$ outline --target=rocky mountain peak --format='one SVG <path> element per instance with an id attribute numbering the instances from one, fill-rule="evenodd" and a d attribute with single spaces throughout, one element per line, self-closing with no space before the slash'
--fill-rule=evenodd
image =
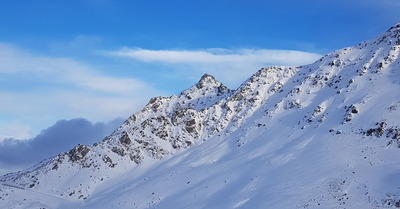
<path id="1" fill-rule="evenodd" d="M 229 89 L 224 85 L 218 81 L 212 76 L 208 74 L 204 74 L 201 78 L 196 84 L 184 91 L 179 95 L 180 98 L 186 100 L 185 104 L 181 104 L 181 107 L 190 107 L 194 109 L 199 110 L 208 107 L 218 101 L 230 95 L 234 90 Z"/>
<path id="2" fill-rule="evenodd" d="M 208 74 L 204 74 L 196 85 L 196 87 L 200 89 L 205 87 L 208 86 L 218 87 L 222 84 L 216 80 L 212 75 Z"/>

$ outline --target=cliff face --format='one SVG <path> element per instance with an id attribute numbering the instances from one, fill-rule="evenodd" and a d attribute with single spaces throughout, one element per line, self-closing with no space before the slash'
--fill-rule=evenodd
<path id="1" fill-rule="evenodd" d="M 195 205 L 206 208 L 310 208 L 314 207 L 363 208 L 395 207 L 398 202 L 400 169 L 397 162 L 400 144 L 400 80 L 400 22 L 377 38 L 355 46 L 334 51 L 312 64 L 298 67 L 270 67 L 262 68 L 235 90 L 231 90 L 206 73 L 199 82 L 180 94 L 169 97 L 155 97 L 139 112 L 127 119 L 114 133 L 92 146 L 79 145 L 70 151 L 43 162 L 30 170 L 6 175 L 1 178 L 0 201 L 12 206 L 26 191 L 63 199 L 59 204 L 55 199 L 52 204 L 70 205 L 66 201 L 76 201 L 86 208 L 103 206 L 108 209 L 111 205 L 121 208 L 139 208 L 154 207 L 169 208 L 173 205 L 185 208 Z M 119 196 L 110 199 L 111 191 Z"/>

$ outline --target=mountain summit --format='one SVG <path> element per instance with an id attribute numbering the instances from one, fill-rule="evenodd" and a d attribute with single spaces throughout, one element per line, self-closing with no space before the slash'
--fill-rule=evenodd
<path id="1" fill-rule="evenodd" d="M 206 84 L 212 85 L 216 87 L 218 87 L 222 84 L 220 83 L 212 76 L 208 74 L 204 74 L 199 81 L 196 86 L 199 88 L 203 88 L 208 85 Z"/>
<path id="2" fill-rule="evenodd" d="M 8 174 L 0 178 L 0 204 L 6 208 L 211 208 L 390 208 L 400 207 L 400 169 L 398 161 L 400 154 L 400 61 L 399 23 L 380 36 L 355 46 L 337 50 L 326 55 L 312 64 L 298 67 L 267 67 L 261 69 L 248 79 L 237 90 L 231 90 L 206 73 L 199 82 L 181 93 L 170 97 L 155 97 L 139 112 L 131 116 L 109 136 L 92 146 L 79 145 L 70 151 L 51 158 L 26 171 Z"/>

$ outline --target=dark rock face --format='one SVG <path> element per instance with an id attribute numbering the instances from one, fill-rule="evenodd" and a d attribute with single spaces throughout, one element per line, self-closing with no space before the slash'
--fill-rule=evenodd
<path id="1" fill-rule="evenodd" d="M 81 145 L 79 145 L 75 147 L 71 150 L 68 152 L 68 156 L 69 156 L 71 161 L 74 162 L 78 161 L 79 160 L 83 159 L 90 150 L 87 146 L 83 145 L 79 144 Z"/>
<path id="2" fill-rule="evenodd" d="M 342 122 L 342 124 L 346 124 L 344 123 L 351 121 L 353 117 L 353 115 L 358 114 L 359 112 L 356 106 L 352 104 L 352 106 L 351 104 L 348 108 L 347 106 L 345 107 L 346 111 L 346 113 L 345 117 Z"/>
<path id="3" fill-rule="evenodd" d="M 106 163 L 108 163 L 110 168 L 114 168 L 116 164 L 114 163 L 113 162 L 111 158 L 105 155 L 106 156 L 103 156 L 102 160 Z"/>
<path id="4" fill-rule="evenodd" d="M 122 148 L 117 147 L 113 147 L 112 146 L 111 151 L 121 156 L 125 156 L 126 154 L 124 149 Z"/>
<path id="5" fill-rule="evenodd" d="M 204 74 L 201 78 L 199 82 L 197 83 L 196 87 L 199 89 L 204 88 L 206 85 L 206 83 L 213 83 L 213 84 L 217 83 L 217 82 L 214 77 L 208 74 Z"/>
<path id="6" fill-rule="evenodd" d="M 369 129 L 366 133 L 367 136 L 372 136 L 373 134 L 377 137 L 382 137 L 386 129 L 387 124 L 385 123 L 387 122 L 379 122 L 381 123 L 376 123 L 377 127 L 378 126 L 377 128 L 373 128 Z"/>
<path id="7" fill-rule="evenodd" d="M 385 122 L 383 121 L 375 123 L 376 127 L 368 129 L 367 131 L 362 131 L 361 133 L 367 136 L 373 136 L 379 138 L 386 138 L 388 141 L 387 145 L 396 144 L 399 149 L 400 147 L 400 127 L 396 126 L 387 126 L 389 125 Z"/>
<path id="8" fill-rule="evenodd" d="M 131 144 L 131 140 L 126 132 L 124 132 L 124 133 L 120 139 L 119 140 L 122 145 L 127 146 Z"/>

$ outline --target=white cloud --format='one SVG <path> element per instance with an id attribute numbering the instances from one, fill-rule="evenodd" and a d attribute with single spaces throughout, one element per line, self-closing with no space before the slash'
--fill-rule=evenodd
<path id="1" fill-rule="evenodd" d="M 40 56 L 9 44 L 0 44 L 0 116 L 0 141 L 6 137 L 25 138 L 33 137 L 40 130 L 52 124 L 59 119 L 69 119 L 79 117 L 83 117 L 93 121 L 108 121 L 118 117 L 125 118 L 137 111 L 153 96 L 157 96 L 164 93 L 157 90 L 147 83 L 134 78 L 122 78 L 110 76 L 86 64 L 67 58 L 54 58 L 46 56 Z M 6 124 L 10 122 L 24 128 L 13 129 L 7 128 Z"/>
<path id="2" fill-rule="evenodd" d="M 249 49 L 220 49 L 220 48 L 200 50 L 152 50 L 137 48 L 123 48 L 119 50 L 104 52 L 106 56 L 123 57 L 143 62 L 156 63 L 163 65 L 170 65 L 174 69 L 171 73 L 177 76 L 189 77 L 193 76 L 197 79 L 203 73 L 210 73 L 229 86 L 237 86 L 246 79 L 262 67 L 273 65 L 288 66 L 297 66 L 314 62 L 321 57 L 321 55 L 312 53 L 298 51 L 284 50 Z"/>
<path id="3" fill-rule="evenodd" d="M 194 51 L 184 50 L 150 50 L 138 48 L 133 49 L 123 48 L 123 49 L 106 53 L 106 54 L 116 56 L 127 57 L 146 62 L 156 62 L 175 63 L 198 64 L 234 63 L 244 63 L 242 64 L 260 63 L 280 65 L 297 65 L 306 64 L 314 61 L 320 57 L 320 55 L 306 52 L 286 50 L 276 50 L 254 49 L 240 49 L 236 50 L 220 49 L 192 50 Z"/>

